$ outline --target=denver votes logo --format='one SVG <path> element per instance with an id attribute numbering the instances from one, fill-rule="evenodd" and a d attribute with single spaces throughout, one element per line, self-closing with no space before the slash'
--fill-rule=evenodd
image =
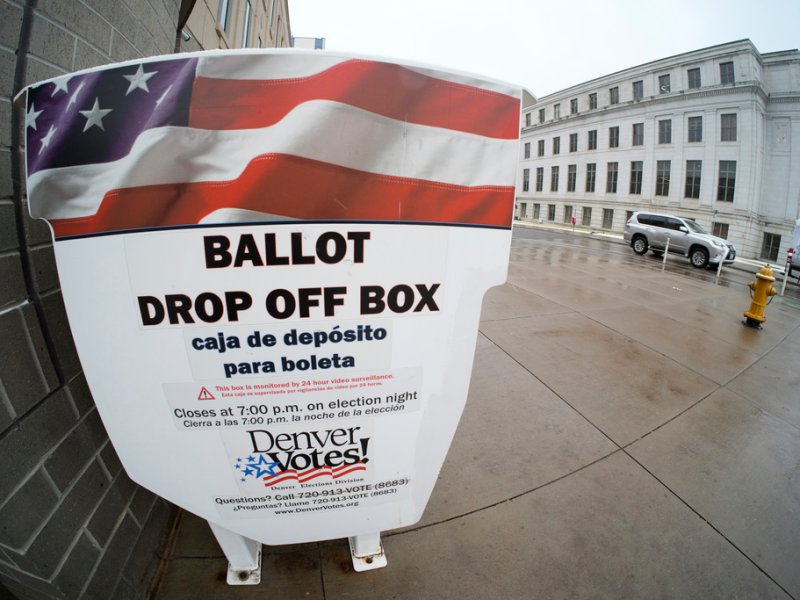
<path id="1" fill-rule="evenodd" d="M 261 479 L 267 488 L 281 483 L 294 481 L 303 484 L 325 476 L 335 480 L 360 471 L 367 471 L 369 437 L 360 437 L 361 426 L 353 427 L 275 434 L 267 430 L 247 430 L 253 450 L 247 457 L 236 457 L 234 467 L 242 482 Z"/>

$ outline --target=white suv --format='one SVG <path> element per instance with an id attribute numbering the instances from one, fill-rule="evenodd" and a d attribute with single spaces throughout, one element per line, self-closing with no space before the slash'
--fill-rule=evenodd
<path id="1" fill-rule="evenodd" d="M 635 212 L 625 225 L 624 238 L 638 255 L 643 255 L 650 249 L 655 255 L 662 255 L 669 239 L 668 252 L 686 255 L 694 267 L 703 268 L 711 264 L 718 265 L 724 256 L 724 264 L 733 263 L 736 255 L 735 247 L 723 239 L 709 234 L 694 221 L 671 215 L 641 212 Z"/>

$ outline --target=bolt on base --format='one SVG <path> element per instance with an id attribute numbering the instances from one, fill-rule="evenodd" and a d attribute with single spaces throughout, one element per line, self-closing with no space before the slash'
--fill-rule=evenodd
<path id="1" fill-rule="evenodd" d="M 354 571 L 359 572 L 381 568 L 387 566 L 387 560 L 382 543 L 380 539 L 380 533 L 348 537 Z"/>

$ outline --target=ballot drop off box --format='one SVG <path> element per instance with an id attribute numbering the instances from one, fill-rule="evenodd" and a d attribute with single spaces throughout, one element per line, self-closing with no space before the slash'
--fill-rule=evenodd
<path id="1" fill-rule="evenodd" d="M 86 377 L 108 434 L 129 476 L 137 483 L 208 521 L 229 561 L 229 584 L 258 583 L 261 546 L 348 537 L 356 571 L 386 565 L 379 532 L 414 524 L 421 518 L 466 403 L 483 295 L 506 280 L 518 158 L 521 91 L 512 85 L 424 66 L 320 52 L 259 50 L 183 54 L 108 65 L 35 84 L 26 89 L 26 167 L 30 213 L 49 222 L 68 319 Z"/>

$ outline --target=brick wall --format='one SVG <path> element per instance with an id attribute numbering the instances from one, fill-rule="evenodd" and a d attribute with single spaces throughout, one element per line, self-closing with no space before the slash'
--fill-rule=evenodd
<path id="1" fill-rule="evenodd" d="M 172 52 L 181 0 L 0 0 L 0 583 L 0 598 L 9 592 L 19 598 L 147 598 L 175 515 L 175 507 L 134 484 L 124 473 L 95 408 L 77 358 L 65 313 L 47 225 L 27 217 L 20 149 L 24 111 L 12 109 L 11 98 L 16 91 L 29 83 L 100 64 Z"/>

